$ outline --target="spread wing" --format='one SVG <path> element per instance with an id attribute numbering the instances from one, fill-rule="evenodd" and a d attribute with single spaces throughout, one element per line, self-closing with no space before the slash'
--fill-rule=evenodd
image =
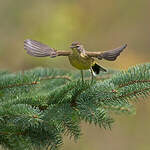
<path id="1" fill-rule="evenodd" d="M 24 41 L 24 49 L 28 52 L 26 53 L 32 56 L 39 57 L 44 57 L 51 56 L 49 57 L 53 58 L 57 56 L 66 56 L 70 55 L 71 52 L 67 51 L 58 51 L 52 48 L 51 48 L 48 46 L 37 41 L 29 39 L 28 39 Z"/>
<path id="2" fill-rule="evenodd" d="M 103 59 L 107 60 L 112 61 L 116 60 L 117 58 L 120 54 L 127 46 L 127 44 L 124 45 L 120 47 L 115 49 L 102 52 L 87 52 L 86 50 L 86 54 L 91 57 L 95 57 L 101 60 Z"/>

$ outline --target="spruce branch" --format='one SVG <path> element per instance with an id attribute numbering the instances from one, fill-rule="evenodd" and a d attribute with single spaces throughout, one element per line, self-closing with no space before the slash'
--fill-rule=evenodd
<path id="1" fill-rule="evenodd" d="M 114 120 L 111 115 L 113 112 L 119 114 L 135 114 L 135 108 L 132 102 L 137 102 L 150 95 L 150 62 L 145 64 L 137 65 L 130 68 L 126 71 L 113 71 L 111 70 L 97 77 L 98 79 L 91 83 L 88 71 L 86 74 L 86 81 L 82 82 L 78 73 L 55 69 L 45 68 L 38 68 L 27 71 L 16 73 L 12 73 L 5 71 L 0 71 L 0 145 L 9 149 L 49 149 L 54 150 L 59 149 L 63 142 L 63 135 L 67 135 L 76 140 L 81 136 L 81 132 L 80 125 L 83 120 L 91 124 L 92 123 L 99 126 L 99 127 L 110 128 Z"/>

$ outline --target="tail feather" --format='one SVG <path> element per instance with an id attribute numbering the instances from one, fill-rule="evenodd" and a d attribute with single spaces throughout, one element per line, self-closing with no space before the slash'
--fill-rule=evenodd
<path id="1" fill-rule="evenodd" d="M 55 57 L 57 56 L 57 52 L 52 48 L 51 48 L 46 45 L 34 40 L 28 39 L 24 41 L 24 49 L 27 50 L 27 53 L 32 56 L 39 57 L 45 57 L 49 56 L 51 57 Z"/>
<path id="2" fill-rule="evenodd" d="M 93 69 L 94 73 L 99 74 L 101 72 L 99 71 L 107 72 L 107 70 L 99 65 L 95 63 L 92 67 L 92 71 Z"/>

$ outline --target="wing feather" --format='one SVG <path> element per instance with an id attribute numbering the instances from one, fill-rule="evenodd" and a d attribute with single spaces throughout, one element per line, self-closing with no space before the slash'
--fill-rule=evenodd
<path id="1" fill-rule="evenodd" d="M 120 47 L 115 49 L 102 52 L 86 52 L 88 56 L 93 57 L 95 57 L 101 60 L 104 59 L 109 61 L 113 61 L 117 59 L 117 58 L 120 54 L 127 46 L 127 44 L 124 45 Z"/>
<path id="2" fill-rule="evenodd" d="M 71 54 L 71 52 L 69 51 L 64 51 L 58 50 L 58 51 L 52 48 L 51 48 L 48 46 L 37 41 L 29 39 L 28 39 L 24 41 L 24 49 L 28 52 L 26 53 L 32 56 L 39 57 L 45 57 L 50 56 L 52 58 L 58 56 L 67 56 Z"/>
<path id="3" fill-rule="evenodd" d="M 29 39 L 28 39 L 24 41 L 24 48 L 27 52 L 29 55 L 37 57 L 45 57 L 50 56 L 52 58 L 57 56 L 57 51 L 52 48 L 51 48 L 48 46 L 37 41 Z"/>
<path id="4" fill-rule="evenodd" d="M 111 61 L 113 61 L 117 59 L 117 58 L 120 54 L 127 46 L 127 44 L 126 44 L 122 46 L 113 50 L 107 51 L 106 51 L 102 53 L 98 56 L 98 59 L 105 59 Z"/>

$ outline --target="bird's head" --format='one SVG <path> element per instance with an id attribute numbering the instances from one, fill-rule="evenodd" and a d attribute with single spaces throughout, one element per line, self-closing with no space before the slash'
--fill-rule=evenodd
<path id="1" fill-rule="evenodd" d="M 84 48 L 83 50 L 83 45 L 82 45 L 78 42 L 72 42 L 71 46 L 69 47 L 73 50 L 77 50 L 79 53 L 83 52 Z"/>

